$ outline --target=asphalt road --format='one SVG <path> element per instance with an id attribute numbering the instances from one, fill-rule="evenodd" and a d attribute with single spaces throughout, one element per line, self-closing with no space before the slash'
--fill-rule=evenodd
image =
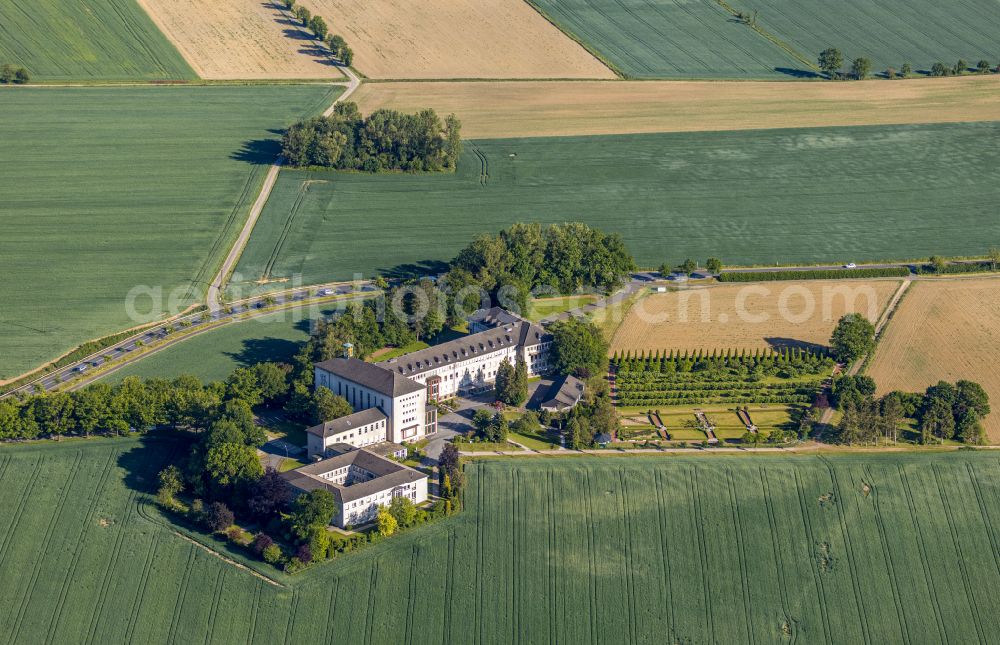
<path id="1" fill-rule="evenodd" d="M 334 302 L 346 295 L 357 292 L 359 297 L 367 297 L 378 290 L 368 281 L 359 283 L 339 283 L 299 289 L 290 292 L 268 295 L 236 302 L 216 311 L 202 311 L 147 329 L 73 363 L 39 377 L 1 396 L 1 398 L 19 393 L 29 393 L 38 390 L 51 391 L 72 381 L 67 389 L 75 389 L 94 381 L 136 360 L 147 356 L 152 352 L 136 352 L 142 347 L 157 344 L 156 351 L 183 341 L 224 321 L 259 310 L 261 315 L 266 315 L 282 305 L 304 306 L 316 303 Z M 106 363 L 122 361 L 111 370 L 100 370 Z M 172 335 L 182 331 L 186 332 L 172 341 L 165 342 Z"/>

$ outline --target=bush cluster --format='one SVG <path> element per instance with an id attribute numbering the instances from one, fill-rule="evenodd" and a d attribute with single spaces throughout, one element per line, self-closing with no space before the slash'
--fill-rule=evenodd
<path id="1" fill-rule="evenodd" d="M 837 269 L 825 270 L 786 270 L 776 271 L 724 272 L 717 278 L 721 282 L 748 282 L 794 280 L 870 278 L 883 277 L 904 277 L 910 274 L 909 268 L 901 267 L 880 268 Z"/>
<path id="2" fill-rule="evenodd" d="M 300 167 L 318 167 L 369 172 L 398 171 L 438 171 L 455 168 L 462 150 L 460 121 L 452 114 L 442 121 L 433 109 L 426 109 L 412 115 L 388 109 L 376 110 L 366 117 L 362 116 L 355 103 L 337 103 L 332 115 L 312 118 L 292 125 L 283 136 L 282 155 L 290 165 Z"/>
<path id="3" fill-rule="evenodd" d="M 4 64 L 0 69 L 0 83 L 7 84 L 27 84 L 30 80 L 30 76 L 26 68 L 22 67 L 15 67 L 9 64 Z"/>

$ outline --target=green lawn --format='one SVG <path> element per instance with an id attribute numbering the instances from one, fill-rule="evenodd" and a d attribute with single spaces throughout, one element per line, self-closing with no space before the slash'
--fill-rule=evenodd
<path id="1" fill-rule="evenodd" d="M 4 137 L 0 160 L 5 170 L 0 175 L 3 275 L 0 285 L 0 378 L 12 377 L 55 357 L 88 339 L 106 335 L 138 324 L 129 309 L 129 293 L 134 292 L 134 314 L 155 313 L 154 302 L 169 310 L 172 295 L 185 302 L 184 287 L 205 288 L 242 225 L 268 166 L 277 152 L 275 130 L 330 103 L 341 88 L 302 85 L 271 87 L 25 88 L 0 91 Z"/>
<path id="2" fill-rule="evenodd" d="M 815 0 L 728 0 L 733 10 L 756 15 L 756 24 L 768 37 L 741 23 L 716 0 L 698 0 L 651 2 L 609 2 L 605 0 L 529 0 L 564 30 L 576 36 L 630 78 L 795 78 L 814 75 L 805 61 L 814 63 L 821 50 L 836 46 L 844 52 L 847 68 L 854 57 L 869 57 L 877 73 L 910 62 L 915 70 L 926 70 L 939 59 L 951 64 L 963 57 L 974 65 L 981 57 L 995 62 L 1000 53 L 996 35 L 1000 29 L 1000 17 L 994 0 L 971 0 L 954 5 L 925 0 L 904 3 L 897 1 L 847 0 L 833 4 Z"/>
<path id="3" fill-rule="evenodd" d="M 8 642 L 386 643 L 562 642 L 813 643 L 985 642 L 1000 631 L 1000 532 L 1000 455 L 988 452 L 778 457 L 707 455 L 486 460 L 469 466 L 463 514 L 405 534 L 290 578 L 214 543 L 227 556 L 270 573 L 275 586 L 183 539 L 161 515 L 143 503 L 158 470 L 179 451 L 168 443 L 124 439 L 2 448 L 0 452 L 0 594 L 0 621 Z M 379 602 L 392 590 L 400 602 Z"/>
<path id="4" fill-rule="evenodd" d="M 384 353 L 377 353 L 371 357 L 371 361 L 383 361 L 398 357 L 408 353 L 414 352 L 429 347 L 428 343 L 416 340 L 401 347 L 397 347 L 385 348 Z"/>
<path id="5" fill-rule="evenodd" d="M 28 2 L 8 0 L 0 4 L 0 63 L 9 63 L 26 67 L 35 81 L 154 79 L 193 79 L 198 77 L 177 51 L 134 0 L 32 0 Z"/>
<path id="6" fill-rule="evenodd" d="M 496 231 L 516 221 L 561 222 L 573 219 L 622 234 L 640 265 L 651 266 L 716 255 L 731 264 L 863 261 L 921 256 L 983 254 L 1000 230 L 994 207 L 1000 200 L 1000 150 L 992 143 L 1000 134 L 1000 123 L 957 124 L 491 140 L 468 143 L 457 174 L 419 175 L 284 171 L 237 267 L 247 281 L 301 273 L 306 283 L 350 278 L 356 273 L 433 272 L 482 231 Z M 480 184 L 481 167 L 473 148 L 488 156 L 489 184 Z"/>
<path id="7" fill-rule="evenodd" d="M 530 309 L 528 315 L 528 319 L 537 321 L 543 318 L 579 308 L 597 300 L 597 296 L 593 295 L 578 295 L 576 296 L 567 296 L 551 298 L 543 298 L 531 300 L 529 304 Z"/>
<path id="8" fill-rule="evenodd" d="M 289 362 L 308 338 L 314 320 L 335 312 L 334 308 L 325 306 L 317 310 L 301 309 L 281 311 L 254 319 L 230 323 L 203 333 L 137 361 L 109 375 L 107 380 L 118 381 L 128 376 L 172 378 L 182 374 L 193 374 L 205 381 L 224 380 L 234 369 L 265 361 Z"/>

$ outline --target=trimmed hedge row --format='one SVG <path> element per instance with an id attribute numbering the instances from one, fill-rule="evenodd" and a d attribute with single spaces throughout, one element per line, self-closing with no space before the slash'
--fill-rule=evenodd
<path id="1" fill-rule="evenodd" d="M 738 272 L 724 272 L 717 278 L 721 282 L 748 282 L 794 280 L 827 279 L 849 279 L 887 277 L 904 277 L 910 274 L 910 270 L 905 267 L 838 269 L 826 270 L 793 270 Z"/>

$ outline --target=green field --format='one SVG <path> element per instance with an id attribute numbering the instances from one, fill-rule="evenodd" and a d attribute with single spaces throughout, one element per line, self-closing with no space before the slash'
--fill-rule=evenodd
<path id="1" fill-rule="evenodd" d="M 3 275 L 0 285 L 0 378 L 11 377 L 51 359 L 86 340 L 136 325 L 126 308 L 126 296 L 135 285 L 162 288 L 163 307 L 174 288 L 195 285 L 203 290 L 241 227 L 270 162 L 277 153 L 276 131 L 303 115 L 313 113 L 333 100 L 340 88 L 301 86 L 259 87 L 26 88 L 2 92 L 4 137 L 0 160 L 5 170 L 0 175 Z M 135 300 L 136 313 L 149 313 L 152 298 L 145 297 Z"/>
<path id="2" fill-rule="evenodd" d="M 32 0 L 28 2 L 10 0 L 0 4 L 0 62 L 27 67 L 34 81 L 156 79 L 193 79 L 198 77 L 177 51 L 134 0 Z"/>
<path id="3" fill-rule="evenodd" d="M 248 280 L 301 274 L 307 283 L 352 278 L 355 272 L 433 271 L 481 232 L 494 232 L 516 221 L 560 222 L 575 220 L 622 234 L 640 265 L 654 267 L 665 261 L 721 256 L 727 263 L 769 264 L 861 261 L 923 256 L 983 254 L 1000 233 L 995 205 L 1000 201 L 1000 150 L 993 143 L 1000 134 L 1000 123 L 961 124 L 492 140 L 468 143 L 456 175 L 377 175 L 284 171 L 237 268 Z M 484 181 L 476 149 L 487 157 L 489 177 Z"/>
<path id="4" fill-rule="evenodd" d="M 874 72 L 881 72 L 891 65 L 898 71 L 903 63 L 909 62 L 915 71 L 928 71 L 935 62 L 942 61 L 950 67 L 960 58 L 968 60 L 971 68 L 981 59 L 987 59 L 995 66 L 1000 55 L 1000 13 L 996 0 L 966 0 L 956 3 L 941 3 L 934 0 L 917 0 L 903 3 L 896 0 L 846 0 L 834 4 L 816 0 L 730 0 L 736 10 L 758 11 L 758 24 L 812 61 L 827 47 L 838 47 L 846 57 L 845 71 L 855 57 L 865 56 L 872 60 Z"/>
<path id="5" fill-rule="evenodd" d="M 981 57 L 995 62 L 1000 53 L 996 35 L 1000 29 L 1000 17 L 995 0 L 969 0 L 952 6 L 928 0 L 914 2 L 855 0 L 833 3 L 816 0 L 762 0 L 728 0 L 733 10 L 757 14 L 757 26 L 772 38 L 738 22 L 717 0 L 667 0 L 654 2 L 634 0 L 529 0 L 564 30 L 574 35 L 631 78 L 788 78 L 813 75 L 808 65 L 827 47 L 839 47 L 849 61 L 862 55 L 871 58 L 876 72 L 910 62 L 914 70 L 926 70 L 938 60 L 951 64 L 963 57 L 974 65 Z"/>
<path id="6" fill-rule="evenodd" d="M 616 1 L 600 0 L 528 0 L 563 29 L 595 50 L 629 78 L 772 78 L 785 75 L 775 70 L 791 70 L 803 67 L 801 62 L 748 27 L 733 20 L 733 16 L 714 0 L 644 2 L 635 0 Z"/>
<path id="7" fill-rule="evenodd" d="M 254 319 L 230 323 L 209 331 L 204 332 L 133 363 L 109 375 L 107 380 L 118 381 L 128 376 L 173 378 L 182 374 L 193 374 L 204 381 L 223 380 L 235 369 L 266 361 L 288 362 L 308 338 L 313 320 L 334 312 L 333 308 L 324 308 L 320 311 L 311 312 L 300 310 L 278 312 Z"/>
<path id="8" fill-rule="evenodd" d="M 471 466 L 464 514 L 401 536 L 291 578 L 275 573 L 276 587 L 178 536 L 135 488 L 149 484 L 172 451 L 170 443 L 103 440 L 28 447 L 5 447 L 0 454 L 0 593 L 0 623 L 7 642 L 416 643 L 596 642 L 775 643 L 989 642 L 1000 630 L 1000 458 L 990 453 L 911 454 L 813 457 L 726 457 L 505 459 Z"/>

